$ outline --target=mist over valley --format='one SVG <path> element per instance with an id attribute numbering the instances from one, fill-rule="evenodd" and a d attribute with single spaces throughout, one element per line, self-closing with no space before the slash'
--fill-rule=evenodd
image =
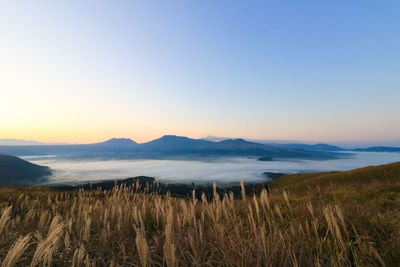
<path id="1" fill-rule="evenodd" d="M 400 153 L 378 152 L 350 152 L 348 156 L 337 159 L 319 160 L 296 159 L 272 161 L 260 161 L 255 158 L 249 158 L 227 157 L 215 159 L 193 160 L 100 160 L 94 159 L 76 160 L 57 158 L 53 156 L 36 157 L 38 156 L 22 157 L 22 158 L 36 164 L 50 167 L 54 171 L 46 183 L 63 183 L 67 184 L 88 181 L 95 181 L 113 179 L 122 179 L 130 177 L 142 176 L 150 176 L 165 182 L 190 183 L 194 182 L 199 183 L 225 183 L 238 182 L 242 180 L 245 182 L 268 182 L 270 179 L 262 173 L 266 172 L 287 173 L 299 173 L 329 171 L 344 171 L 371 165 L 377 165 L 400 161 Z"/>

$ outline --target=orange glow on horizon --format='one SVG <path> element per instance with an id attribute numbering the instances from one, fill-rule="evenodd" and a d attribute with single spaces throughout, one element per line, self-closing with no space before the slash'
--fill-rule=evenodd
<path id="1" fill-rule="evenodd" d="M 399 141 L 393 136 L 385 136 L 380 140 L 375 140 L 367 135 L 360 135 L 358 132 L 350 133 L 353 137 L 349 139 L 349 133 L 340 136 L 326 135 L 319 133 L 319 137 L 308 135 L 304 132 L 291 135 L 287 134 L 263 135 L 245 135 L 239 133 L 235 134 L 228 134 L 223 132 L 219 134 L 195 134 L 190 131 L 173 132 L 169 131 L 164 132 L 158 131 L 151 132 L 149 131 L 136 131 L 134 135 L 123 131 L 102 130 L 91 130 L 87 129 L 79 131 L 66 128 L 50 129 L 36 131 L 32 129 L 0 130 L 0 139 L 14 139 L 29 140 L 50 143 L 87 144 L 101 142 L 114 138 L 129 138 L 138 143 L 144 143 L 159 138 L 164 135 L 175 135 L 198 139 L 210 136 L 229 138 L 240 138 L 258 140 L 269 140 L 274 141 L 287 140 L 309 142 L 350 142 L 354 141 L 359 142 L 388 141 Z"/>

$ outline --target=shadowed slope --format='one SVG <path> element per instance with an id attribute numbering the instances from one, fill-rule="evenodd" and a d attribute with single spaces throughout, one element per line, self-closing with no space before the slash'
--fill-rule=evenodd
<path id="1" fill-rule="evenodd" d="M 13 184 L 26 183 L 28 184 L 36 182 L 42 178 L 43 176 L 50 175 L 51 171 L 48 167 L 36 165 L 29 162 L 21 159 L 17 157 L 6 155 L 0 155 L 0 185 L 9 185 Z"/>

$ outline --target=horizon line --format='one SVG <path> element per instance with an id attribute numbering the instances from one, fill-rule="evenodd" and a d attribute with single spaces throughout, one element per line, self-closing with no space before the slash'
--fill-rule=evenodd
<path id="1" fill-rule="evenodd" d="M 264 144 L 272 143 L 281 144 L 293 144 L 298 143 L 310 145 L 323 144 L 333 145 L 338 146 L 348 146 L 352 147 L 364 145 L 373 146 L 391 146 L 400 147 L 400 140 L 384 140 L 362 141 L 329 141 L 307 140 L 278 139 L 262 139 L 254 138 L 232 137 L 221 137 L 210 135 L 204 136 L 200 138 L 193 138 L 188 136 L 182 135 L 166 134 L 159 137 L 145 141 L 140 142 L 136 142 L 134 138 L 126 137 L 116 137 L 106 138 L 99 141 L 79 142 L 71 142 L 55 141 L 57 142 L 42 141 L 35 139 L 28 139 L 10 138 L 8 137 L 4 138 L 0 138 L 0 141 L 10 141 L 32 143 L 37 143 L 36 145 L 76 145 L 95 144 L 105 142 L 114 139 L 128 139 L 138 144 L 142 144 L 156 140 L 166 136 L 170 136 L 183 137 L 196 140 L 205 140 L 215 142 L 219 142 L 224 140 L 235 139 L 242 139 L 249 142 L 256 142 Z M 24 146 L 24 144 L 19 144 L 9 145 L 12 146 Z M 36 144 L 25 144 L 26 145 L 34 145 Z"/>

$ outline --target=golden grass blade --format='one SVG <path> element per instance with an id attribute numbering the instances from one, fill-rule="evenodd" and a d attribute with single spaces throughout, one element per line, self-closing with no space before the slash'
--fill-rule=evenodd
<path id="1" fill-rule="evenodd" d="M 12 246 L 8 252 L 1 266 L 4 267 L 9 267 L 14 266 L 25 251 L 27 249 L 29 241 L 31 237 L 28 233 L 28 235 L 19 238 Z"/>

